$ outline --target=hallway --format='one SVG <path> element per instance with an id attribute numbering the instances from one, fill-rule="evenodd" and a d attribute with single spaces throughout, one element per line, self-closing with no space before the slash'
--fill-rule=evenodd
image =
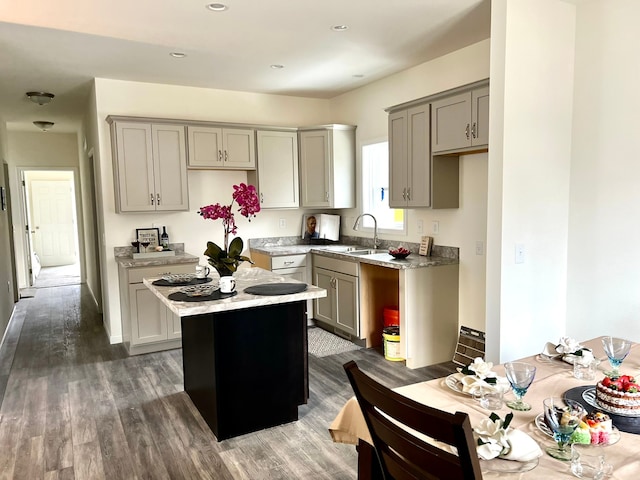
<path id="1" fill-rule="evenodd" d="M 351 359 L 393 387 L 445 375 L 447 370 L 408 370 L 399 362 L 386 362 L 376 350 L 366 349 L 319 358 L 309 355 L 310 403 L 299 407 L 299 421 L 218 443 L 183 391 L 181 349 L 128 358 L 122 345 L 110 345 L 86 285 L 38 288 L 34 297 L 19 302 L 0 354 L 0 398 L 5 397 L 0 410 L 0 478 L 5 479 L 194 479 L 356 479 L 356 452 L 353 446 L 333 444 L 326 428 L 352 393 L 341 365 Z"/>

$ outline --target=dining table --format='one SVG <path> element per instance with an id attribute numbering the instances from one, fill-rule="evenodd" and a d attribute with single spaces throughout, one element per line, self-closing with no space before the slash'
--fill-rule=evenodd
<path id="1" fill-rule="evenodd" d="M 494 412 L 502 419 L 512 411 L 511 427 L 526 433 L 539 444 L 542 454 L 536 461 L 524 463 L 506 460 L 481 460 L 483 478 L 518 479 L 551 479 L 576 478 L 571 471 L 571 462 L 558 460 L 545 453 L 545 448 L 555 444 L 549 430 L 545 432 L 540 425 L 543 415 L 543 400 L 547 398 L 594 387 L 610 368 L 600 337 L 579 343 L 584 347 L 591 349 L 595 358 L 601 360 L 594 380 L 582 380 L 574 377 L 572 365 L 558 357 L 554 358 L 539 354 L 512 361 L 531 363 L 536 367 L 535 379 L 522 399 L 533 407 L 528 411 L 514 411 L 505 405 Z M 421 403 L 451 413 L 458 411 L 468 413 L 473 428 L 493 412 L 481 407 L 478 401 L 451 382 L 451 378 L 445 377 L 399 387 L 392 390 Z M 363 480 L 380 477 L 369 431 L 356 398 L 352 397 L 343 407 L 328 429 L 334 442 L 355 445 L 358 449 L 358 479 Z M 640 475 L 640 417 L 611 415 L 616 433 L 614 442 L 598 447 L 614 470 L 608 479 L 637 479 Z M 640 345 L 634 342 L 628 355 L 620 367 L 620 373 L 640 377 Z M 589 411 L 595 409 L 580 393 L 576 399 Z M 493 366 L 493 371 L 499 376 L 505 376 L 504 365 Z M 515 395 L 511 391 L 505 395 L 505 399 L 511 399 Z"/>

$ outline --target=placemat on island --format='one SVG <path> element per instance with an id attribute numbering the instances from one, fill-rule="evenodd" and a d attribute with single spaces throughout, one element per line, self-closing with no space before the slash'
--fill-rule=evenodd
<path id="1" fill-rule="evenodd" d="M 575 387 L 566 391 L 564 394 L 565 398 L 579 402 L 585 409 L 589 413 L 594 410 L 599 410 L 607 414 L 611 419 L 613 424 L 621 431 L 634 434 L 640 434 L 640 417 L 635 417 L 619 415 L 612 413 L 598 407 L 595 407 L 584 399 L 583 393 L 587 390 L 595 388 L 593 385 L 583 386 Z"/>
<path id="2" fill-rule="evenodd" d="M 200 302 L 216 300 L 223 299 L 235 296 L 239 292 L 235 291 L 230 293 L 222 293 L 219 289 L 214 291 L 211 295 L 203 296 L 189 296 L 182 292 L 175 292 L 168 295 L 168 299 L 175 301 L 190 302 Z"/>
<path id="3" fill-rule="evenodd" d="M 212 278 L 206 277 L 208 278 L 195 278 L 187 282 L 175 282 L 171 283 L 163 279 L 159 279 L 153 282 L 152 281 L 152 285 L 157 286 L 181 286 L 198 285 L 208 283 L 212 281 Z"/>
<path id="4" fill-rule="evenodd" d="M 282 295 L 298 293 L 307 290 L 307 284 L 301 283 L 270 283 L 266 284 L 261 284 L 248 287 L 243 291 L 250 294 L 270 296 L 277 295 Z"/>

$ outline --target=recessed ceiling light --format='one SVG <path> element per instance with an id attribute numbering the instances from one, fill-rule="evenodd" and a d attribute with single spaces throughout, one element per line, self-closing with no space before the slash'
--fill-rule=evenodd
<path id="1" fill-rule="evenodd" d="M 356 78 L 364 78 L 365 75 L 363 74 L 354 74 L 353 77 Z"/>
<path id="2" fill-rule="evenodd" d="M 271 67 L 269 68 L 276 69 L 283 69 L 284 67 L 284 65 L 278 64 L 273 64 L 269 66 Z"/>
<path id="3" fill-rule="evenodd" d="M 219 11 L 224 11 L 228 9 L 228 6 L 224 4 L 220 3 L 211 3 L 206 5 L 206 8 L 212 11 L 221 12 Z"/>
<path id="4" fill-rule="evenodd" d="M 174 57 L 175 58 L 185 58 L 187 55 L 185 53 L 181 52 L 170 52 L 170 56 Z"/>
<path id="5" fill-rule="evenodd" d="M 332 30 L 338 32 L 346 31 L 349 27 L 346 25 L 335 25 L 331 27 Z"/>

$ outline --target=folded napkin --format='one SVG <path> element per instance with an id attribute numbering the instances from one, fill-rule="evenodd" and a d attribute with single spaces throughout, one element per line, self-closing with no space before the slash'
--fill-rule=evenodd
<path id="1" fill-rule="evenodd" d="M 508 460 L 523 462 L 527 462 L 539 457 L 543 454 L 537 442 L 524 432 L 509 428 L 499 433 L 497 432 L 485 431 L 484 436 L 481 432 L 483 427 L 476 427 L 474 431 L 477 437 L 488 443 L 477 446 L 478 456 L 484 460 L 490 460 L 497 457 Z"/>
<path id="2" fill-rule="evenodd" d="M 505 377 L 487 377 L 490 378 L 496 378 L 496 384 L 489 383 L 483 379 L 480 378 L 475 375 L 466 375 L 460 372 L 453 374 L 453 376 L 461 384 L 463 392 L 472 394 L 474 390 L 481 386 L 484 387 L 500 389 L 504 392 L 508 391 L 510 389 L 510 385 L 508 381 Z"/>
<path id="3" fill-rule="evenodd" d="M 577 363 L 586 365 L 595 359 L 590 349 L 585 348 L 575 340 L 569 337 L 561 337 L 559 345 L 549 342 L 546 343 L 542 351 L 543 355 L 550 358 L 560 358 L 567 363 L 572 364 Z"/>

